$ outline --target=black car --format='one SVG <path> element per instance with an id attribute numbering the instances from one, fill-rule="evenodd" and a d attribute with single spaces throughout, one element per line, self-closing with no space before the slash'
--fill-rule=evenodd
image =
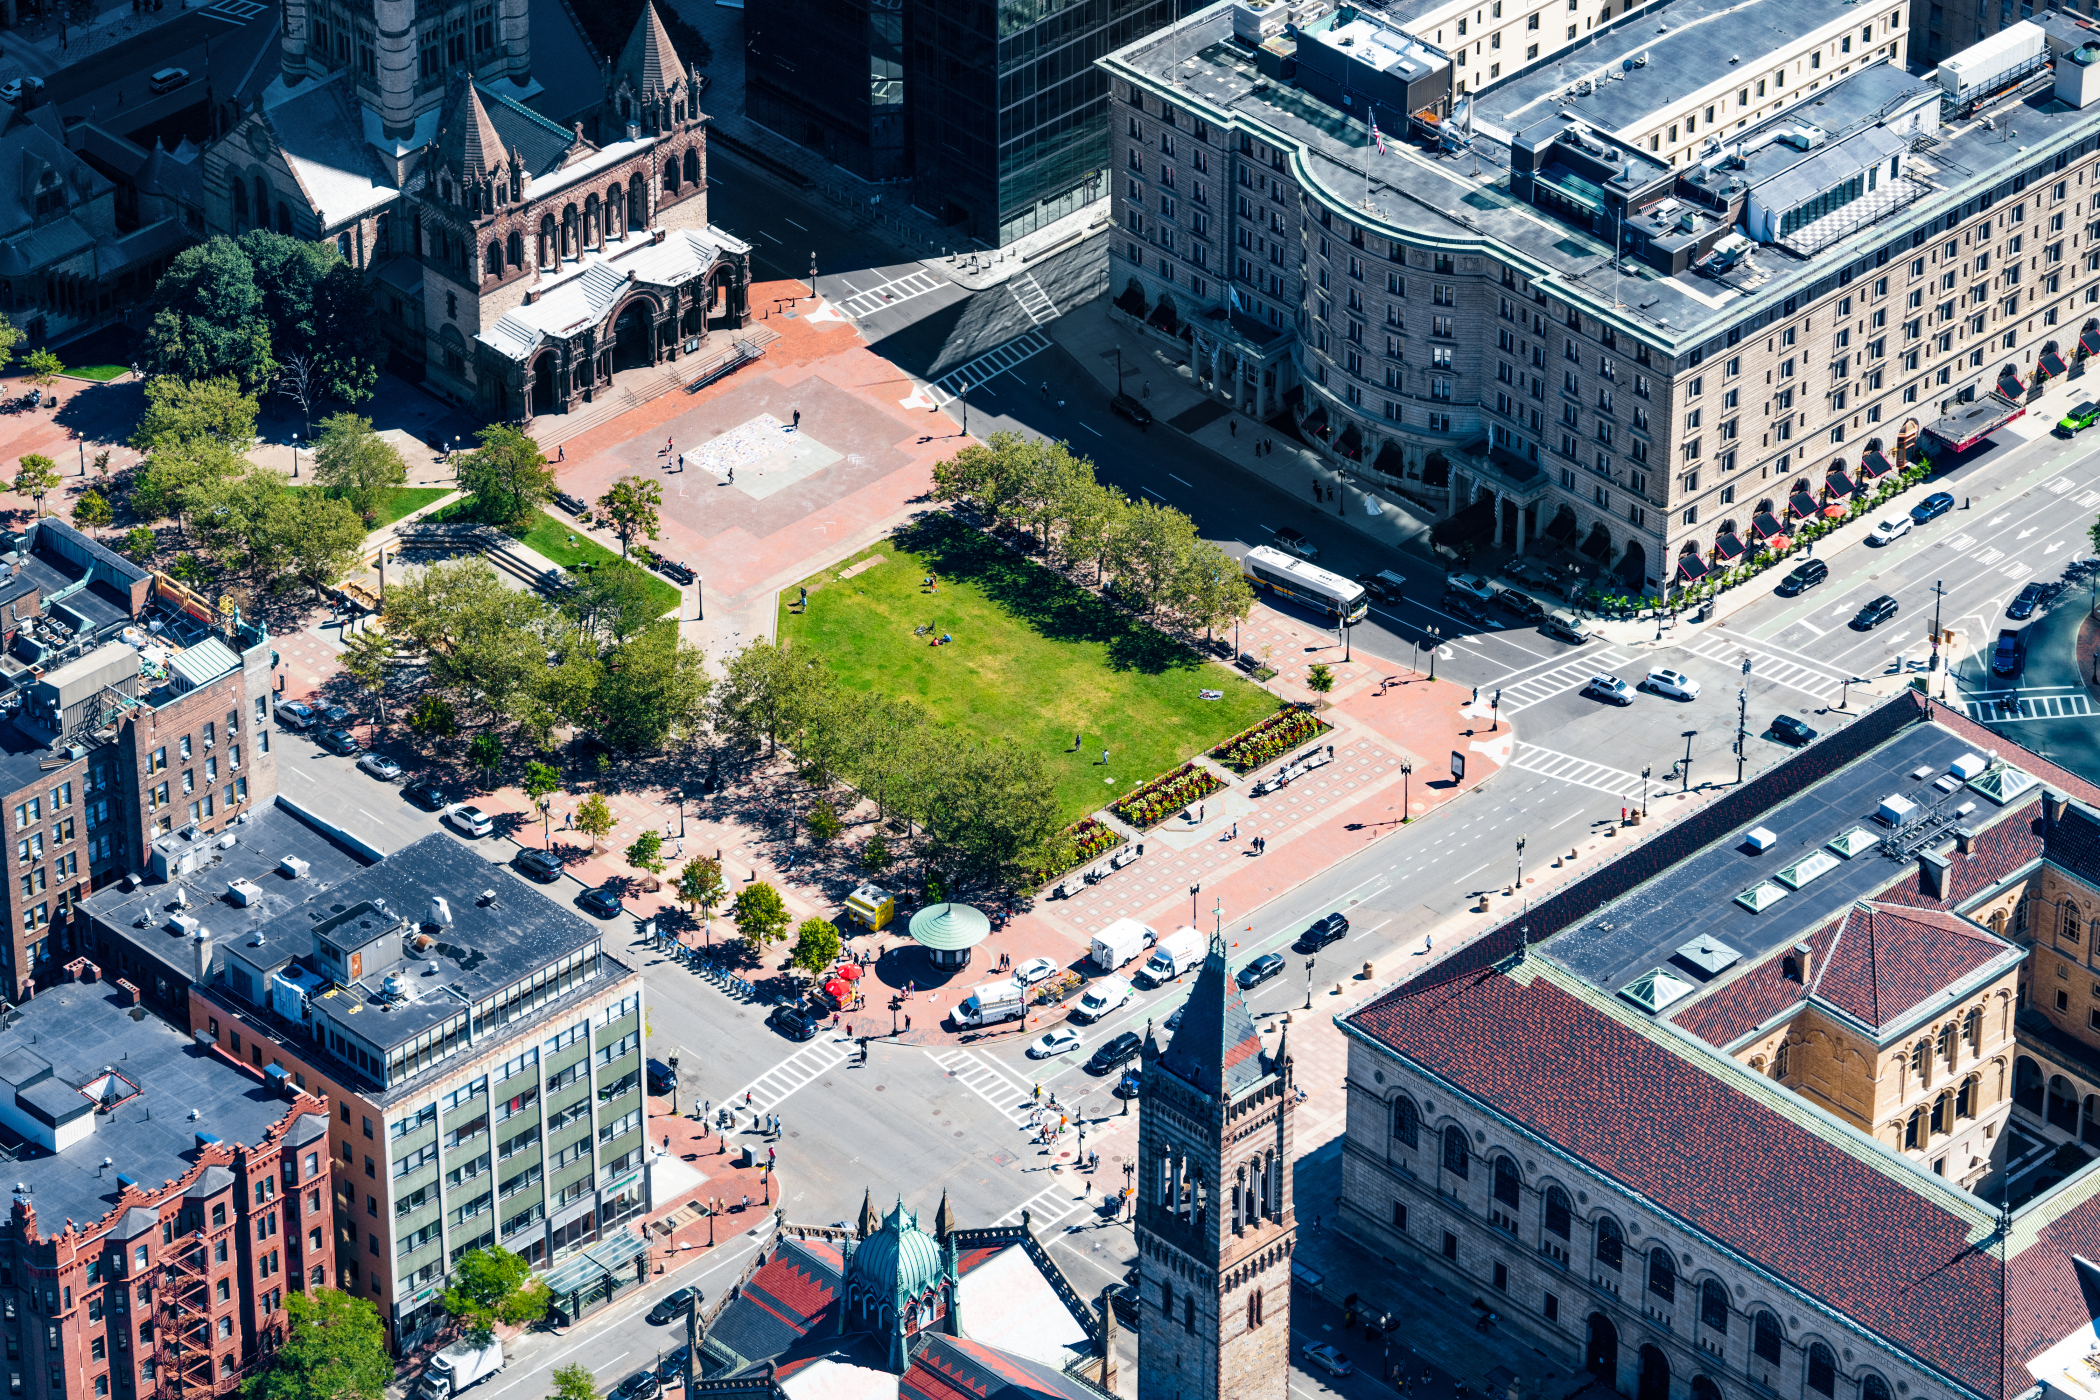
<path id="1" fill-rule="evenodd" d="M 1345 935 L 1350 925 L 1346 917 L 1338 912 L 1328 915 L 1312 924 L 1300 937 L 1294 945 L 1296 951 L 1307 953 L 1315 952 L 1328 944 L 1339 940 Z"/>
<path id="2" fill-rule="evenodd" d="M 607 1394 L 606 1400 L 654 1400 L 662 1392 L 662 1386 L 653 1369 L 647 1369 L 637 1372 L 623 1380 Z"/>
<path id="3" fill-rule="evenodd" d="M 1164 1024 L 1164 1029 L 1171 1033 L 1179 1027 L 1187 1008 L 1186 1001 L 1171 1013 Z"/>
<path id="4" fill-rule="evenodd" d="M 1086 1064 L 1087 1071 L 1094 1074 L 1104 1074 L 1124 1064 L 1137 1054 L 1141 1044 L 1139 1036 L 1134 1032 L 1126 1031 L 1099 1045 Z"/>
<path id="5" fill-rule="evenodd" d="M 548 850 L 525 848 L 514 859 L 514 864 L 520 872 L 541 883 L 549 883 L 559 879 L 565 868 L 560 858 Z"/>
<path id="6" fill-rule="evenodd" d="M 1142 429 L 1148 428 L 1154 420 L 1153 415 L 1138 399 L 1126 394 L 1118 393 L 1111 398 L 1109 407 L 1115 414 L 1127 418 Z"/>
<path id="7" fill-rule="evenodd" d="M 1388 570 L 1358 574 L 1357 581 L 1365 588 L 1367 596 L 1377 601 L 1397 603 L 1403 599 L 1402 586 L 1405 578 Z"/>
<path id="8" fill-rule="evenodd" d="M 1949 493 L 1943 491 L 1931 494 L 1913 508 L 1910 514 L 1914 523 L 1922 525 L 1948 512 L 1954 504 L 1954 497 Z"/>
<path id="9" fill-rule="evenodd" d="M 322 731 L 316 737 L 316 742 L 322 747 L 333 753 L 346 756 L 360 752 L 361 746 L 355 737 L 346 729 L 336 728 Z"/>
<path id="10" fill-rule="evenodd" d="M 1824 561 L 1812 559 L 1800 563 L 1784 577 L 1774 591 L 1781 596 L 1797 596 L 1808 588 L 1825 581 L 1828 575 L 1828 566 Z"/>
<path id="11" fill-rule="evenodd" d="M 2048 586 L 2039 582 L 2028 582 L 2008 607 L 2007 614 L 2012 619 L 2024 619 L 2032 616 L 2036 609 L 2048 596 Z"/>
<path id="12" fill-rule="evenodd" d="M 561 507 L 573 515 L 580 516 L 588 512 L 588 505 L 581 499 L 569 493 L 563 492 L 556 492 L 554 499 Z"/>
<path id="13" fill-rule="evenodd" d="M 1854 618 L 1851 625 L 1857 630 L 1869 630 L 1897 614 L 1898 603 L 1892 596 L 1883 595 L 1867 603 Z"/>
<path id="14" fill-rule="evenodd" d="M 667 1386 L 683 1384 L 683 1372 L 689 1347 L 682 1343 L 674 1349 L 666 1353 L 656 1369 L 659 1379 Z M 653 1312 L 650 1319 L 654 1320 Z M 690 1290 L 679 1290 L 685 1292 Z"/>
<path id="15" fill-rule="evenodd" d="M 1774 718 L 1770 726 L 1773 736 L 1781 741 L 1797 746 L 1805 745 L 1817 737 L 1817 731 L 1796 716 L 1781 714 Z"/>
<path id="16" fill-rule="evenodd" d="M 1530 621 L 1545 617 L 1545 607 L 1529 595 L 1513 588 L 1504 588 L 1497 591 L 1494 601 L 1500 607 L 1518 617 Z"/>
<path id="17" fill-rule="evenodd" d="M 332 704 L 322 707 L 318 712 L 319 723 L 326 728 L 346 728 L 352 721 L 352 714 L 344 707 Z"/>
<path id="18" fill-rule="evenodd" d="M 402 796 L 412 803 L 428 810 L 436 810 L 446 805 L 450 800 L 448 794 L 441 784 L 429 779 L 420 779 L 403 786 Z"/>
<path id="19" fill-rule="evenodd" d="M 651 1058 L 647 1063 L 646 1070 L 648 1082 L 648 1093 L 667 1096 L 679 1083 L 677 1072 L 667 1064 Z"/>
<path id="20" fill-rule="evenodd" d="M 1142 1311 L 1137 1289 L 1128 1282 L 1111 1285 L 1107 1290 L 1111 1307 L 1119 1323 L 1128 1328 L 1138 1328 Z"/>
<path id="21" fill-rule="evenodd" d="M 685 1287 L 676 1290 L 662 1298 L 647 1314 L 647 1321 L 652 1325 L 664 1325 L 683 1313 L 695 1296 L 693 1288 Z"/>
<path id="22" fill-rule="evenodd" d="M 767 1018 L 767 1023 L 791 1041 L 806 1041 L 814 1037 L 817 1032 L 817 1024 L 799 1012 L 795 1007 L 785 1005 L 776 1008 Z"/>
<path id="23" fill-rule="evenodd" d="M 1271 951 L 1252 960 L 1236 974 L 1236 981 L 1242 990 L 1249 989 L 1279 974 L 1283 969 L 1286 961 L 1282 954 Z"/>
<path id="24" fill-rule="evenodd" d="M 621 912 L 623 906 L 618 894 L 602 886 L 589 889 L 578 896 L 577 903 L 587 911 L 601 918 L 612 918 Z"/>

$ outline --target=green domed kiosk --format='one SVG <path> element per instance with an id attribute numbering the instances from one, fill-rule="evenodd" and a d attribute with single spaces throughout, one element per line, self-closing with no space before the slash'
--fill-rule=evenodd
<path id="1" fill-rule="evenodd" d="M 971 906 L 951 902 L 928 906 L 914 914 L 908 927 L 913 939 L 928 951 L 931 962 L 936 968 L 950 971 L 968 965 L 970 950 L 990 936 L 990 922 L 986 914 Z"/>

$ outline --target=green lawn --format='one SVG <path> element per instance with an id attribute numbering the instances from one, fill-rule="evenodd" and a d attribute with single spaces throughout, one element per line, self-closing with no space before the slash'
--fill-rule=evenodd
<path id="1" fill-rule="evenodd" d="M 393 489 L 386 505 L 380 511 L 371 529 L 382 529 L 398 521 L 410 513 L 452 493 L 453 487 L 404 487 Z M 303 485 L 293 485 L 286 489 L 293 491 L 303 491 L 311 488 Z"/>
<path id="2" fill-rule="evenodd" d="M 1264 718 L 1278 707 L 1273 696 L 1058 577 L 945 516 L 936 516 L 807 579 L 809 612 L 793 612 L 794 587 L 784 591 L 778 635 L 818 649 L 846 684 L 911 699 L 991 742 L 1016 744 L 1042 754 L 1051 762 L 1067 820 L 1074 820 Z M 937 648 L 913 630 L 925 624 L 955 640 Z M 877 553 L 886 560 L 842 581 L 842 571 Z M 940 592 L 930 596 L 921 585 L 929 572 L 940 575 Z M 1202 689 L 1223 690 L 1222 700 L 1203 701 Z M 1083 747 L 1073 751 L 1074 732 L 1084 734 Z"/>
<path id="3" fill-rule="evenodd" d="M 542 512 L 535 512 L 530 528 L 517 538 L 526 546 L 556 564 L 571 570 L 619 560 L 619 554 L 576 531 L 572 525 Z M 633 561 L 646 575 L 659 613 L 671 613 L 681 607 L 681 591 L 637 561 Z M 471 498 L 462 499 L 424 518 L 434 522 L 471 520 Z"/>
<path id="4" fill-rule="evenodd" d="M 63 372 L 64 377 L 78 378 L 99 382 L 112 381 L 131 372 L 128 366 L 106 364 L 89 366 L 68 366 Z"/>

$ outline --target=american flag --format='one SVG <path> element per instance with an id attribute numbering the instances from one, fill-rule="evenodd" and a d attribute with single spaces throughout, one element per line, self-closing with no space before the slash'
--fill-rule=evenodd
<path id="1" fill-rule="evenodd" d="M 1380 155 L 1384 156 L 1386 152 L 1383 142 L 1382 135 L 1378 128 L 1375 117 L 1375 113 L 1372 113 L 1370 131 Z"/>

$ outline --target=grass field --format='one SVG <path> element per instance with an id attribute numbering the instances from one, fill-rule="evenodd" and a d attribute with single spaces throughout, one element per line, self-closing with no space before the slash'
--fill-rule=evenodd
<path id="1" fill-rule="evenodd" d="M 397 487 L 392 492 L 386 505 L 380 510 L 371 529 L 380 529 L 392 524 L 414 511 L 452 493 L 453 487 Z M 312 489 L 303 485 L 293 485 L 286 489 L 297 492 Z"/>
<path id="2" fill-rule="evenodd" d="M 809 612 L 793 612 L 794 588 L 785 591 L 778 635 L 818 650 L 847 685 L 905 698 L 993 743 L 1012 744 L 1043 755 L 1052 764 L 1066 820 L 1074 820 L 1267 716 L 1279 706 L 1273 696 L 1059 577 L 945 516 L 937 516 L 808 579 Z M 938 648 L 913 630 L 926 624 L 955 640 Z M 841 581 L 839 573 L 878 553 L 886 560 Z M 928 595 L 921 585 L 929 572 L 940 575 L 940 592 Z M 1221 700 L 1201 700 L 1202 689 L 1222 690 Z"/>
<path id="3" fill-rule="evenodd" d="M 575 531 L 573 526 L 544 512 L 536 512 L 528 531 L 514 537 L 526 546 L 561 567 L 572 570 L 620 560 L 618 553 Z M 681 606 L 682 591 L 644 567 L 639 561 L 633 561 L 647 576 L 650 594 L 660 614 L 673 612 Z M 471 519 L 471 499 L 465 498 L 424 518 L 436 522 Z"/>
<path id="4" fill-rule="evenodd" d="M 108 382 L 130 373 L 128 366 L 103 364 L 87 366 L 69 366 L 62 372 L 65 377 L 79 378 L 97 382 Z"/>

